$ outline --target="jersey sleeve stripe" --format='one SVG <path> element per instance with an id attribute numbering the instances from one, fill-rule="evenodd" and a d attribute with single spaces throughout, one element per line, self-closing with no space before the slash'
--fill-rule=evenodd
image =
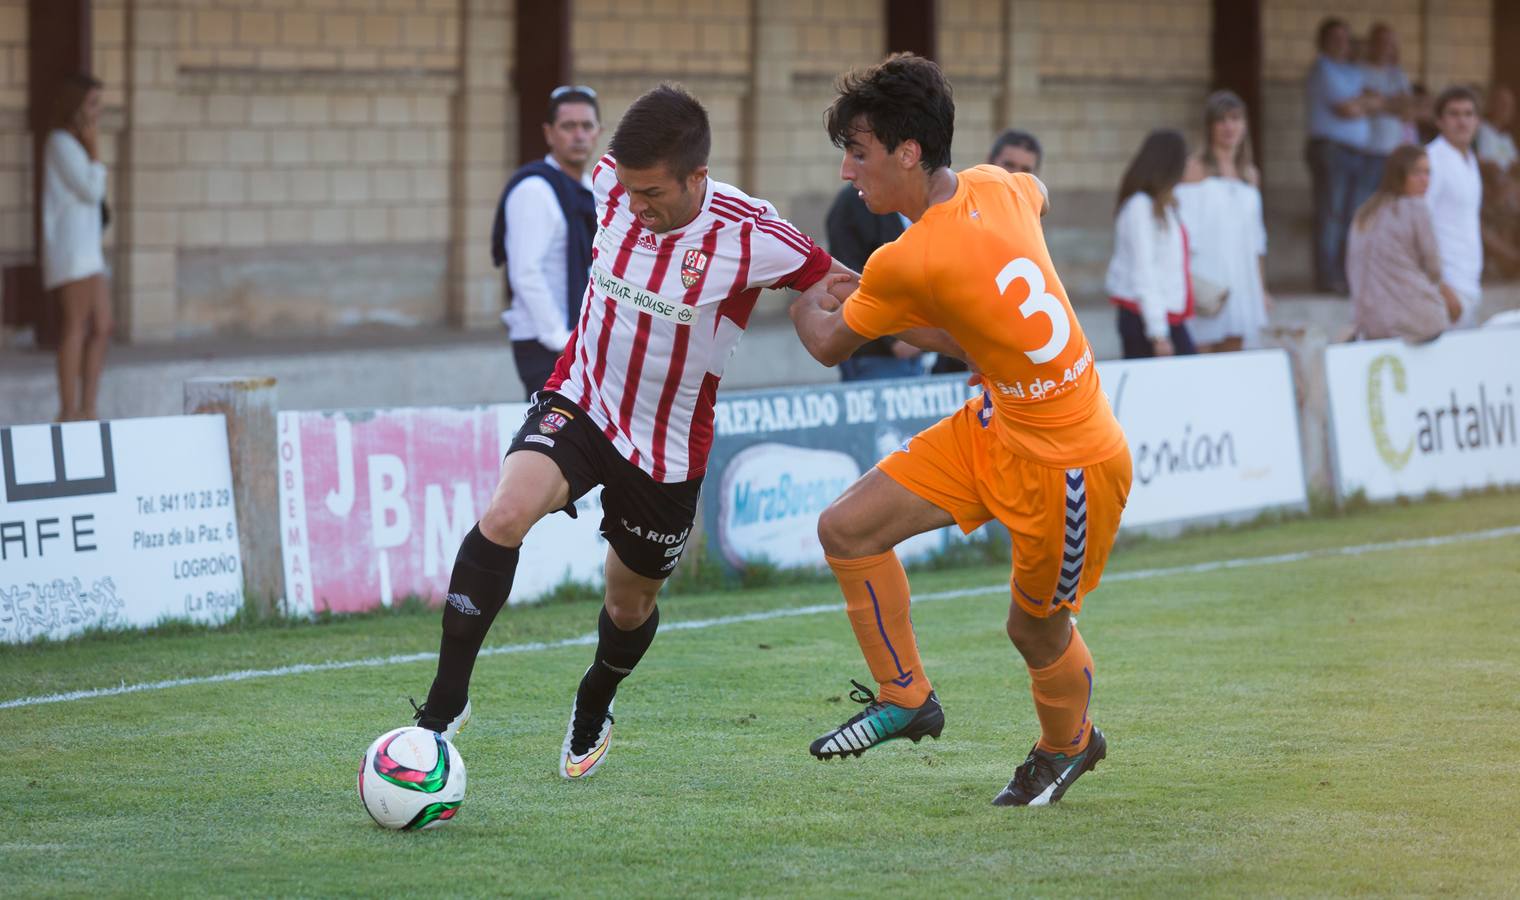
<path id="1" fill-rule="evenodd" d="M 783 230 L 776 227 L 774 220 L 761 219 L 758 215 L 734 209 L 726 205 L 715 195 L 711 208 L 716 214 L 723 215 L 733 221 L 748 221 L 764 232 L 803 256 L 809 254 L 812 243 L 810 239 L 798 240 L 787 235 Z"/>
<path id="2" fill-rule="evenodd" d="M 758 218 L 762 224 L 774 225 L 779 229 L 790 233 L 795 239 L 808 243 L 812 243 L 810 238 L 785 220 L 777 216 L 768 216 L 764 207 L 748 203 L 736 197 L 715 193 L 715 198 L 720 198 Z"/>

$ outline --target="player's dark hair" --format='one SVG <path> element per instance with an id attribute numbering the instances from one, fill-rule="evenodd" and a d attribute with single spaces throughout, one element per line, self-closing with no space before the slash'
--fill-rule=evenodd
<path id="1" fill-rule="evenodd" d="M 1187 153 L 1186 142 L 1181 132 L 1174 129 L 1157 129 L 1148 135 L 1123 175 L 1116 206 L 1117 212 L 1133 194 L 1144 193 L 1151 197 L 1157 219 L 1164 222 L 1167 207 L 1173 203 L 1173 191 L 1182 178 L 1186 165 Z"/>
<path id="2" fill-rule="evenodd" d="M 707 112 L 698 100 L 679 86 L 662 84 L 635 100 L 620 120 L 609 144 L 610 153 L 620 165 L 635 169 L 648 169 L 664 164 L 675 179 L 682 180 L 707 163 L 711 145 L 711 133 Z"/>
<path id="3" fill-rule="evenodd" d="M 1316 45 L 1322 52 L 1325 48 L 1331 31 L 1338 28 L 1345 29 L 1349 32 L 1349 25 L 1345 20 L 1334 16 L 1328 16 L 1322 19 L 1317 29 L 1316 40 Z"/>
<path id="4" fill-rule="evenodd" d="M 553 125 L 556 121 L 559 108 L 563 105 L 573 103 L 582 103 L 590 105 L 599 121 L 600 111 L 598 102 L 594 94 L 580 88 L 571 88 L 567 90 L 558 90 L 551 95 L 547 108 L 545 123 Z"/>
<path id="5" fill-rule="evenodd" d="M 845 148 L 857 131 L 864 130 L 875 135 L 889 153 L 907 140 L 915 140 L 922 147 L 921 166 L 930 172 L 950 164 L 955 112 L 952 88 L 937 64 L 930 60 L 908 53 L 890 55 L 884 62 L 863 70 L 853 70 L 841 76 L 836 85 L 839 95 L 825 113 L 826 129 L 835 147 Z"/>
<path id="6" fill-rule="evenodd" d="M 1035 136 L 1025 131 L 1014 129 L 1009 129 L 1000 134 L 993 144 L 988 156 L 988 162 L 992 163 L 1005 148 L 1010 146 L 1024 149 L 1034 154 L 1036 158 L 1036 167 L 1043 161 L 1043 154 L 1041 145 Z"/>
<path id="7" fill-rule="evenodd" d="M 1466 86 L 1459 85 L 1445 88 L 1437 97 L 1434 104 L 1434 114 L 1438 121 L 1444 114 L 1446 106 L 1453 102 L 1466 100 L 1471 103 L 1476 112 L 1479 108 L 1478 98 L 1476 92 Z"/>

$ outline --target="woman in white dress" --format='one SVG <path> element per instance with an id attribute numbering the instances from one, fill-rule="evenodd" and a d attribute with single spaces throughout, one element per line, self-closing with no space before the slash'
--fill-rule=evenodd
<path id="1" fill-rule="evenodd" d="M 58 347 L 59 421 L 96 419 L 100 376 L 113 326 L 108 294 L 105 287 L 105 267 L 102 246 L 102 203 L 105 197 L 107 173 L 98 153 L 98 122 L 101 105 L 101 82 L 87 75 L 74 75 L 65 80 L 56 93 L 50 130 L 45 147 L 42 205 L 43 230 L 42 263 L 44 288 L 53 293 L 60 305 L 61 330 Z"/>
<path id="2" fill-rule="evenodd" d="M 1175 191 L 1190 241 L 1191 272 L 1229 290 L 1220 312 L 1211 316 L 1196 315 L 1188 325 L 1201 352 L 1231 351 L 1260 346 L 1262 329 L 1267 325 L 1270 300 L 1262 278 L 1266 243 L 1258 171 L 1252 161 L 1244 102 L 1231 91 L 1217 91 L 1205 103 L 1205 145 L 1190 164 L 1190 179 Z"/>

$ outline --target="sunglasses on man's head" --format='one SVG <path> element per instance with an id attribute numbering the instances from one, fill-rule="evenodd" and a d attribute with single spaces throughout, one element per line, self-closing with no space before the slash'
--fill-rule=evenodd
<path id="1" fill-rule="evenodd" d="M 551 100 L 556 99 L 568 93 L 574 93 L 583 94 L 593 99 L 597 97 L 596 91 L 591 87 L 584 85 L 562 85 L 554 89 L 549 96 Z"/>

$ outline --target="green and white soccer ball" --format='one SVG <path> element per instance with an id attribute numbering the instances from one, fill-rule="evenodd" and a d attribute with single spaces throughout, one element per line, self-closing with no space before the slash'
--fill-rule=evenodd
<path id="1" fill-rule="evenodd" d="M 424 728 L 408 726 L 389 731 L 375 740 L 365 753 L 358 775 L 358 794 L 367 812 L 382 827 L 395 830 L 413 830 L 433 828 L 450 821 L 456 814 L 465 794 L 466 770 L 457 749 L 440 734 Z"/>

